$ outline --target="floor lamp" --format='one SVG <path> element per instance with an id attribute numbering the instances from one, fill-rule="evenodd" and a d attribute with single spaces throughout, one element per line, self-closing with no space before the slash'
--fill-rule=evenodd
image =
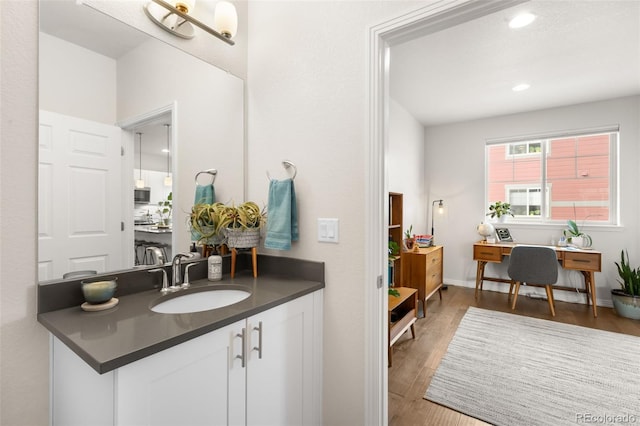
<path id="1" fill-rule="evenodd" d="M 443 214 L 443 201 L 444 200 L 440 199 L 439 200 L 435 200 L 432 202 L 431 217 L 431 231 L 432 245 L 436 244 L 435 243 L 434 224 L 434 218 L 435 204 L 438 203 L 438 210 L 439 214 Z M 442 289 L 445 290 L 449 287 L 443 283 Z"/>
<path id="2" fill-rule="evenodd" d="M 438 203 L 438 208 L 439 214 L 443 214 L 443 200 L 441 199 L 439 200 L 435 200 L 432 202 L 431 219 L 431 230 L 432 240 L 434 237 L 434 216 L 435 204 Z"/>

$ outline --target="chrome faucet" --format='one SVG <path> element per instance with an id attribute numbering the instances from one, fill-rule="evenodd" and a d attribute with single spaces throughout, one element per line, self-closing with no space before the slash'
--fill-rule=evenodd
<path id="1" fill-rule="evenodd" d="M 181 273 L 181 258 L 190 258 L 190 256 L 186 254 L 178 253 L 173 257 L 172 266 L 172 284 L 169 288 L 173 290 L 176 290 L 180 288 L 182 282 Z"/>
<path id="2" fill-rule="evenodd" d="M 168 284 L 168 281 L 166 272 L 164 268 L 154 268 L 156 269 L 151 269 L 147 271 L 148 273 L 161 272 L 162 272 L 162 285 L 161 290 L 160 290 L 162 294 L 165 294 L 171 291 Z"/>
<path id="3" fill-rule="evenodd" d="M 154 265 L 163 265 L 165 262 L 164 256 L 162 252 L 158 247 L 152 247 L 147 247 L 146 250 L 149 253 L 153 253 L 153 257 L 155 260 Z"/>

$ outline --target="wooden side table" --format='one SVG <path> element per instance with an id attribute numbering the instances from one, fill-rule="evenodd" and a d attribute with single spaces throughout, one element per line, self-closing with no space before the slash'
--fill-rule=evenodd
<path id="1" fill-rule="evenodd" d="M 415 323 L 417 319 L 417 289 L 402 287 L 394 287 L 401 294 L 397 296 L 388 295 L 388 339 L 389 343 L 388 354 L 388 365 L 392 366 L 392 346 L 399 338 L 403 334 L 411 328 L 412 338 L 415 339 Z"/>

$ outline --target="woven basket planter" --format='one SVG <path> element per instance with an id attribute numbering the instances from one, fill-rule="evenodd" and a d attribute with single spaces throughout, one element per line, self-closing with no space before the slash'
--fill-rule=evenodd
<path id="1" fill-rule="evenodd" d="M 260 228 L 246 229 L 241 229 L 227 228 L 223 231 L 227 239 L 226 243 L 229 248 L 250 248 L 257 247 L 259 243 L 260 239 Z"/>
<path id="2" fill-rule="evenodd" d="M 197 240 L 200 244 L 205 245 L 217 246 L 225 242 L 225 236 L 218 234 L 213 234 L 215 226 L 201 226 L 202 234 L 198 232 L 194 229 L 191 229 L 192 240 Z"/>

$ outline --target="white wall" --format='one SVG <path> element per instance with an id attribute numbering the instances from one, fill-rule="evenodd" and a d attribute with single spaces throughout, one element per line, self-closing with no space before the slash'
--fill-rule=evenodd
<path id="1" fill-rule="evenodd" d="M 39 70 L 40 79 L 39 92 L 39 108 L 45 110 L 111 125 L 116 122 L 116 60 L 99 54 L 66 41 L 41 32 L 39 36 L 40 55 Z"/>
<path id="2" fill-rule="evenodd" d="M 388 186 L 390 192 L 398 192 L 403 193 L 403 231 L 413 225 L 413 234 L 429 234 L 431 230 L 427 214 L 431 213 L 426 209 L 430 202 L 426 197 L 425 188 L 425 169 L 429 167 L 429 160 L 425 160 L 424 127 L 407 111 L 398 103 L 391 98 L 389 109 L 389 128 L 388 139 L 389 143 L 387 161 Z"/>
<path id="3" fill-rule="evenodd" d="M 268 251 L 280 255 L 324 261 L 326 276 L 324 323 L 323 425 L 364 425 L 365 375 L 365 287 L 376 283 L 364 283 L 365 199 L 365 145 L 368 141 L 368 117 L 369 109 L 367 79 L 369 55 L 367 37 L 369 28 L 417 7 L 422 3 L 367 1 L 262 1 L 251 3 L 249 10 L 249 62 L 248 87 L 249 146 L 248 150 L 249 198 L 266 204 L 268 184 L 264 171 L 283 176 L 281 161 L 288 158 L 297 165 L 298 172 L 295 183 L 299 211 L 300 239 L 289 252 Z M 317 243 L 317 217 L 338 218 L 340 222 L 340 240 L 339 244 Z"/>
<path id="4" fill-rule="evenodd" d="M 48 425 L 48 340 L 46 331 L 36 320 L 37 200 L 37 113 L 38 91 L 37 66 L 38 26 L 37 3 L 33 1 L 9 1 L 0 1 L 0 36 L 2 52 L 0 83 L 1 132 L 0 169 L 0 259 L 0 311 L 1 315 L 0 342 L 0 395 L 0 424 L 15 426 Z"/>
<path id="5" fill-rule="evenodd" d="M 472 259 L 471 245 L 481 237 L 475 231 L 480 221 L 486 221 L 484 199 L 484 148 L 486 139 L 561 130 L 595 127 L 616 124 L 620 124 L 620 161 L 621 227 L 586 227 L 586 232 L 593 237 L 594 248 L 602 252 L 602 273 L 596 273 L 597 297 L 600 302 L 610 306 L 610 289 L 618 286 L 614 262 L 619 259 L 621 249 L 628 249 L 630 257 L 636 264 L 640 263 L 639 219 L 640 197 L 638 186 L 640 179 L 640 96 L 604 101 L 448 125 L 425 128 L 426 151 L 429 166 L 426 177 L 431 198 L 444 198 L 448 206 L 448 215 L 438 229 L 439 242 L 445 246 L 444 275 L 446 283 L 474 286 L 476 266 Z M 553 236 L 557 239 L 565 226 L 532 226 L 507 224 L 517 241 L 548 244 Z M 563 271 L 559 281 L 570 286 L 582 286 L 582 278 L 577 271 Z M 556 299 L 584 302 L 584 295 L 580 296 L 566 292 L 557 292 Z M 487 271 L 505 276 L 505 265 L 491 266 Z M 498 284 L 485 283 L 485 288 L 506 288 Z"/>
<path id="6" fill-rule="evenodd" d="M 187 218 L 194 200 L 196 172 L 213 168 L 219 171 L 215 181 L 216 199 L 223 202 L 240 202 L 244 191 L 244 81 L 210 64 L 155 40 L 150 40 L 122 57 L 118 61 L 118 104 L 117 113 L 119 121 L 133 118 L 175 102 L 177 107 L 177 117 L 173 125 L 176 134 L 174 154 L 171 159 L 174 180 L 173 217 L 175 252 L 190 250 L 190 234 L 187 230 Z"/>

